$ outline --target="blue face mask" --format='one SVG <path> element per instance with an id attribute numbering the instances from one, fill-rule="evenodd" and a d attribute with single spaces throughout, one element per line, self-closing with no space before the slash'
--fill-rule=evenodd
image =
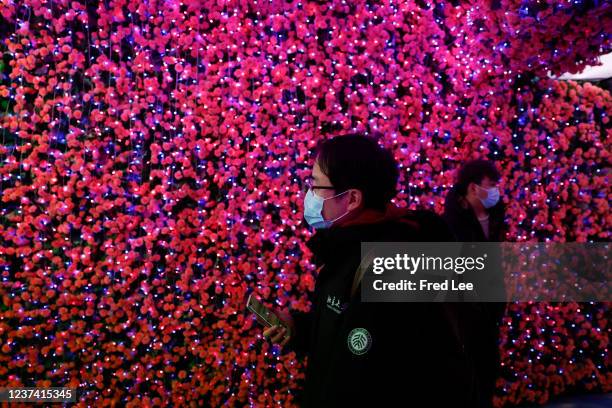
<path id="1" fill-rule="evenodd" d="M 483 190 L 487 191 L 487 196 L 485 199 L 479 198 L 481 202 L 485 208 L 490 208 L 494 206 L 499 200 L 500 196 L 499 189 L 496 187 L 492 187 L 487 189 L 480 186 L 476 184 L 476 186 Z"/>
<path id="2" fill-rule="evenodd" d="M 309 225 L 316 229 L 327 228 L 333 224 L 334 222 L 348 213 L 348 211 L 333 220 L 324 220 L 322 213 L 323 207 L 325 200 L 333 198 L 345 193 L 349 191 L 348 190 L 331 197 L 324 199 L 315 194 L 312 189 L 309 189 L 304 200 L 304 216 Z"/>

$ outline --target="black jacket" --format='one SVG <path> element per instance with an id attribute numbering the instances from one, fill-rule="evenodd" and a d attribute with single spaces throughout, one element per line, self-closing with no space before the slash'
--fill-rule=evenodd
<path id="1" fill-rule="evenodd" d="M 309 313 L 293 313 L 296 331 L 290 344 L 297 351 L 308 355 L 304 392 L 297 400 L 304 407 L 412 406 L 416 405 L 431 406 L 474 407 L 474 370 L 465 352 L 464 344 L 452 303 L 365 303 L 360 301 L 360 287 L 351 299 L 350 292 L 355 272 L 360 260 L 360 242 L 409 241 L 452 241 L 453 237 L 441 218 L 429 211 L 409 211 L 402 218 L 417 222 L 418 229 L 398 219 L 387 219 L 379 223 L 341 226 L 318 230 L 307 244 L 312 251 L 317 265 L 324 265 L 317 276 L 312 308 Z M 364 329 L 370 338 L 364 354 L 356 354 L 350 350 L 348 343 L 349 335 L 354 329 Z"/>
<path id="2" fill-rule="evenodd" d="M 465 340 L 468 351 L 476 370 L 476 374 L 478 407 L 491 407 L 495 389 L 495 383 L 500 374 L 499 333 L 499 328 L 506 309 L 506 303 L 476 302 L 464 303 L 459 307 L 472 309 L 472 313 L 466 313 L 467 318 L 463 321 L 467 335 Z M 444 218 L 457 240 L 463 242 L 501 242 L 505 241 L 506 226 L 504 221 L 505 211 L 501 200 L 494 206 L 488 209 L 489 217 L 489 238 L 487 239 L 473 209 L 464 198 L 459 195 L 456 188 L 452 188 L 447 195 L 445 202 Z M 490 254 L 490 260 L 497 258 L 499 264 L 495 272 L 501 272 L 501 253 Z M 506 292 L 503 286 L 503 276 L 496 276 L 494 281 L 499 282 L 499 292 Z"/>

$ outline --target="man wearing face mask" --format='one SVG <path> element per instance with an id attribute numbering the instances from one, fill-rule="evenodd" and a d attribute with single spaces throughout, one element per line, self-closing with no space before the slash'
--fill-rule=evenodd
<path id="1" fill-rule="evenodd" d="M 501 177 L 493 162 L 480 159 L 467 162 L 459 169 L 456 183 L 446 196 L 444 217 L 458 241 L 465 242 L 504 242 L 506 230 L 504 205 L 500 199 L 499 184 Z M 506 304 L 502 302 L 491 302 L 485 303 L 462 303 L 458 309 L 463 313 L 462 326 L 468 347 L 468 353 L 476 369 L 476 386 L 478 407 L 488 407 L 492 406 L 496 380 L 499 374 L 500 361 L 498 341 L 499 329 L 505 310 Z M 499 297 L 504 291 L 503 276 L 494 276 Z M 493 250 L 489 254 L 489 262 L 498 262 L 501 254 Z M 501 270 L 501 267 L 493 270 Z"/>
<path id="2" fill-rule="evenodd" d="M 393 155 L 374 140 L 362 135 L 344 135 L 323 141 L 315 151 L 312 178 L 308 181 L 304 204 L 304 218 L 316 231 L 307 244 L 313 254 L 318 273 L 310 313 L 279 313 L 291 331 L 273 327 L 263 332 L 266 337 L 308 357 L 304 390 L 298 401 L 301 407 L 378 406 L 404 406 L 419 401 L 431 406 L 473 407 L 470 366 L 461 341 L 443 303 L 370 303 L 361 301 L 360 286 L 355 279 L 355 273 L 361 260 L 361 242 L 434 241 L 445 242 L 455 240 L 443 219 L 430 211 L 401 209 L 390 202 L 397 192 L 398 168 Z"/>

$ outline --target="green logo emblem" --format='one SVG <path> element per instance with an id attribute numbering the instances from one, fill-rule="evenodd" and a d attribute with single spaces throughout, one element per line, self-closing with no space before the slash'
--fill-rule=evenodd
<path id="1" fill-rule="evenodd" d="M 366 353 L 370 348 L 372 343 L 372 339 L 370 333 L 364 328 L 355 328 L 349 333 L 347 341 L 349 350 L 356 355 L 361 355 Z"/>

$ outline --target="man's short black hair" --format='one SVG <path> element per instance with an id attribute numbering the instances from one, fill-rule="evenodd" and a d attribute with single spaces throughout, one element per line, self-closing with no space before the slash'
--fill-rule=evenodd
<path id="1" fill-rule="evenodd" d="M 337 190 L 336 194 L 352 188 L 362 191 L 365 207 L 384 211 L 385 207 L 396 194 L 397 183 L 399 175 L 397 163 L 392 153 L 380 145 L 374 138 L 359 134 L 346 134 L 321 141 L 315 150 L 314 155 L 322 171 L 329 179 L 332 185 Z"/>
<path id="2" fill-rule="evenodd" d="M 495 182 L 500 181 L 501 175 L 492 161 L 481 159 L 477 159 L 466 162 L 459 170 L 455 186 L 458 193 L 462 196 L 466 196 L 468 185 L 471 183 L 481 184 L 485 177 L 490 179 Z"/>

